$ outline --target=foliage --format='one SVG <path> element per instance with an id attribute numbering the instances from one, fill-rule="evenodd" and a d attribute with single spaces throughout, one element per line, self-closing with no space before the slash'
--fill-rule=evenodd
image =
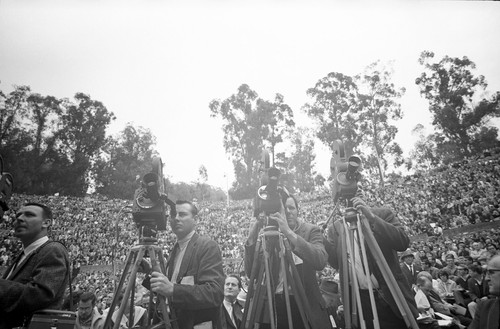
<path id="1" fill-rule="evenodd" d="M 304 105 L 304 110 L 316 123 L 318 128 L 317 137 L 333 151 L 334 140 L 343 140 L 347 155 L 362 149 L 369 149 L 365 157 L 365 167 L 370 170 L 374 168 L 378 171 L 379 182 L 384 183 L 384 172 L 387 168 L 389 158 L 393 158 L 393 164 L 398 165 L 402 164 L 401 147 L 393 141 L 398 129 L 391 123 L 402 118 L 401 106 L 396 100 L 402 96 L 405 90 L 396 88 L 392 82 L 392 69 L 391 63 L 386 66 L 379 62 L 375 62 L 367 67 L 363 74 L 352 77 L 334 71 L 318 81 L 314 88 L 308 89 L 307 94 L 313 99 L 313 103 Z"/>
<path id="2" fill-rule="evenodd" d="M 433 124 L 437 131 L 433 139 L 438 150 L 437 154 L 442 162 L 453 161 L 462 157 L 480 153 L 485 147 L 498 145 L 496 128 L 485 125 L 492 117 L 500 115 L 499 103 L 500 99 L 500 92 L 496 92 L 490 97 L 484 97 L 487 84 L 483 75 L 476 76 L 473 72 L 477 67 L 468 57 L 456 58 L 445 56 L 439 61 L 434 60 L 434 52 L 424 51 L 420 54 L 419 63 L 423 66 L 424 70 L 415 82 L 419 86 L 421 95 L 429 101 L 429 110 L 433 116 Z"/>
<path id="3" fill-rule="evenodd" d="M 51 194 L 55 193 L 75 195 L 84 195 L 89 185 L 89 179 L 93 164 L 100 149 L 104 143 L 106 128 L 114 117 L 101 103 L 93 100 L 87 95 L 77 93 L 74 101 L 33 93 L 28 86 L 14 86 L 14 90 L 8 94 L 0 93 L 2 108 L 0 116 L 0 146 L 7 165 L 15 180 L 15 189 L 17 193 L 40 194 Z"/>
<path id="4" fill-rule="evenodd" d="M 298 129 L 292 136 L 291 140 L 292 144 L 292 150 L 290 158 L 290 162 L 288 166 L 289 172 L 293 177 L 294 187 L 302 192 L 309 192 L 313 189 L 315 184 L 314 180 L 314 176 L 316 173 L 314 170 L 314 161 L 315 157 L 314 150 L 314 141 L 311 136 L 310 137 L 305 129 Z"/>
<path id="5" fill-rule="evenodd" d="M 316 123 L 318 127 L 317 137 L 333 151 L 334 150 L 333 143 L 336 140 L 342 140 L 347 146 L 348 152 L 352 152 L 362 141 L 362 136 L 360 136 L 357 115 L 359 110 L 358 87 L 355 82 L 354 78 L 337 72 L 332 72 L 318 81 L 314 87 L 307 90 L 307 95 L 313 99 L 313 103 L 304 105 L 303 109 Z"/>
<path id="6" fill-rule="evenodd" d="M 156 138 L 149 129 L 141 127 L 135 127 L 129 122 L 124 129 L 116 136 L 108 139 L 99 160 L 97 164 L 98 170 L 95 178 L 96 188 L 97 192 L 112 198 L 132 199 L 135 191 L 138 188 L 143 175 L 151 171 L 153 157 L 158 156 L 157 152 L 154 148 L 156 144 Z"/>
<path id="7" fill-rule="evenodd" d="M 274 151 L 275 145 L 282 141 L 282 136 L 287 129 L 286 127 L 294 124 L 291 109 L 284 103 L 281 95 L 277 94 L 274 103 L 269 102 L 259 98 L 257 93 L 244 83 L 238 89 L 237 93 L 222 101 L 217 99 L 212 100 L 209 105 L 211 117 L 223 119 L 222 129 L 224 133 L 223 145 L 227 153 L 231 155 L 235 172 L 236 180 L 230 192 L 232 199 L 239 199 L 249 198 L 253 196 L 259 182 L 258 165 L 266 141 L 270 143 Z"/>

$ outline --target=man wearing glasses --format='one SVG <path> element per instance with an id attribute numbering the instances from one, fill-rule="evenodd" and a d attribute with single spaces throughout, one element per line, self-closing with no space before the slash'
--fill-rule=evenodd
<path id="1" fill-rule="evenodd" d="M 488 281 L 489 289 L 489 293 L 495 297 L 493 298 L 483 300 L 478 303 L 478 307 L 473 321 L 468 328 L 471 329 L 484 329 L 499 328 L 500 300 L 499 302 L 500 290 L 500 256 L 496 255 L 488 262 L 486 274 L 486 280 Z"/>

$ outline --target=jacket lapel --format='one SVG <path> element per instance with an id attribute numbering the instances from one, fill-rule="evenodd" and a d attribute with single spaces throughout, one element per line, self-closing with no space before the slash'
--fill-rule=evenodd
<path id="1" fill-rule="evenodd" d="M 174 261 L 177 253 L 179 249 L 179 245 L 176 242 L 171 252 L 167 261 L 166 268 L 167 266 L 167 275 L 169 279 L 171 278 L 173 273 L 174 267 Z"/>
<path id="2" fill-rule="evenodd" d="M 51 242 L 49 239 L 48 241 L 47 241 L 36 249 L 25 258 L 21 263 L 17 265 L 13 272 L 9 277 L 11 279 L 22 269 L 31 258 L 35 255 L 45 246 Z M 21 257 L 22 257 L 23 252 L 20 252 L 22 253 L 18 256 Z M 19 260 L 18 258 L 16 261 L 16 263 L 18 259 Z"/>
<path id="3" fill-rule="evenodd" d="M 22 264 L 18 264 L 19 260 L 20 260 L 23 254 L 23 251 L 22 251 L 15 257 L 15 261 L 11 264 L 1 278 L 6 279 L 9 277 L 9 273 L 12 271 L 13 267 L 17 265 L 18 263 L 17 268 L 20 268 L 18 267 Z M 15 272 L 17 272 L 18 271 L 14 271 L 10 277 L 12 277 Z"/>
<path id="4" fill-rule="evenodd" d="M 185 275 L 186 273 L 194 253 L 193 251 L 197 243 L 198 237 L 199 237 L 197 233 L 195 233 L 190 240 L 186 248 L 182 261 L 177 278 L 177 283 L 181 283 L 180 282 Z"/>

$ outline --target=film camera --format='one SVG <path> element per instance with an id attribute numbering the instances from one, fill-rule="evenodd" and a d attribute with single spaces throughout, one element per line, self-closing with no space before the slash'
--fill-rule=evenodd
<path id="1" fill-rule="evenodd" d="M 166 230 L 167 208 L 167 204 L 170 208 L 170 215 L 175 217 L 175 205 L 167 196 L 165 192 L 164 181 L 162 170 L 163 165 L 160 157 L 155 157 L 152 161 L 152 170 L 144 175 L 141 181 L 141 185 L 135 192 L 133 202 L 133 208 L 132 212 L 134 221 L 141 227 L 146 227 L 150 229 Z"/>
<path id="2" fill-rule="evenodd" d="M 340 199 L 347 201 L 347 206 L 349 207 L 346 211 L 346 217 L 348 220 L 353 209 L 351 200 L 356 194 L 358 190 L 358 183 L 361 177 L 361 175 L 359 171 L 362 163 L 360 157 L 356 155 L 352 155 L 346 160 L 346 155 L 344 143 L 338 140 L 334 142 L 334 152 L 330 164 L 330 168 L 333 180 L 332 190 L 334 201 L 336 202 Z M 351 215 L 355 216 L 355 212 Z"/>
<path id="3" fill-rule="evenodd" d="M 14 184 L 12 175 L 3 171 L 4 169 L 4 164 L 3 159 L 0 155 L 0 224 L 3 220 L 3 213 L 9 209 L 7 201 L 9 201 L 13 191 Z"/>
<path id="4" fill-rule="evenodd" d="M 281 174 L 280 170 L 274 167 L 270 167 L 270 159 L 268 150 L 264 150 L 262 155 L 261 166 L 259 170 L 261 173 L 260 186 L 257 191 L 257 194 L 254 200 L 254 214 L 257 218 L 262 211 L 267 215 L 274 213 L 279 212 L 289 196 L 288 191 L 283 187 L 279 185 L 279 181 Z M 278 224 L 274 221 L 267 219 L 267 226 L 278 226 Z"/>

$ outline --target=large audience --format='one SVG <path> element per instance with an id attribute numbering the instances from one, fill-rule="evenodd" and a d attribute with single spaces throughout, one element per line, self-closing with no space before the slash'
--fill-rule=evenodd
<path id="1" fill-rule="evenodd" d="M 363 190 L 368 203 L 374 206 L 386 206 L 392 208 L 397 214 L 409 236 L 413 237 L 428 234 L 432 239 L 413 241 L 412 250 L 416 256 L 422 255 L 440 259 L 447 249 L 447 244 L 452 244 L 455 248 L 471 252 L 475 242 L 480 242 L 485 249 L 492 245 L 497 251 L 500 240 L 500 230 L 495 229 L 443 238 L 441 233 L 449 229 L 486 222 L 500 222 L 500 154 L 493 152 L 482 157 L 467 159 L 449 166 L 387 181 L 384 188 L 363 181 Z M 73 264 L 75 277 L 73 282 L 76 290 L 94 290 L 103 302 L 113 293 L 114 284 L 120 276 L 120 266 L 125 262 L 130 247 L 138 242 L 138 229 L 131 216 L 131 200 L 108 199 L 100 196 L 79 197 L 19 195 L 14 194 L 10 203 L 12 209 L 18 209 L 24 202 L 31 201 L 45 203 L 53 209 L 55 219 L 50 232 L 51 237 L 64 243 L 68 248 Z M 199 202 L 200 214 L 197 230 L 200 234 L 209 235 L 219 243 L 225 263 L 225 272 L 240 272 L 248 226 L 253 219 L 252 200 L 232 201 L 228 210 L 226 202 Z M 299 194 L 300 206 L 300 216 L 304 221 L 321 225 L 326 222 L 335 207 L 330 192 L 325 190 Z M 9 264 L 20 249 L 20 244 L 13 236 L 12 225 L 15 218 L 15 211 L 7 211 L 0 226 L 0 270 Z M 163 247 L 166 257 L 176 238 L 167 227 L 167 231 L 159 231 L 158 244 Z M 332 268 L 326 268 L 319 276 L 334 276 Z"/>

